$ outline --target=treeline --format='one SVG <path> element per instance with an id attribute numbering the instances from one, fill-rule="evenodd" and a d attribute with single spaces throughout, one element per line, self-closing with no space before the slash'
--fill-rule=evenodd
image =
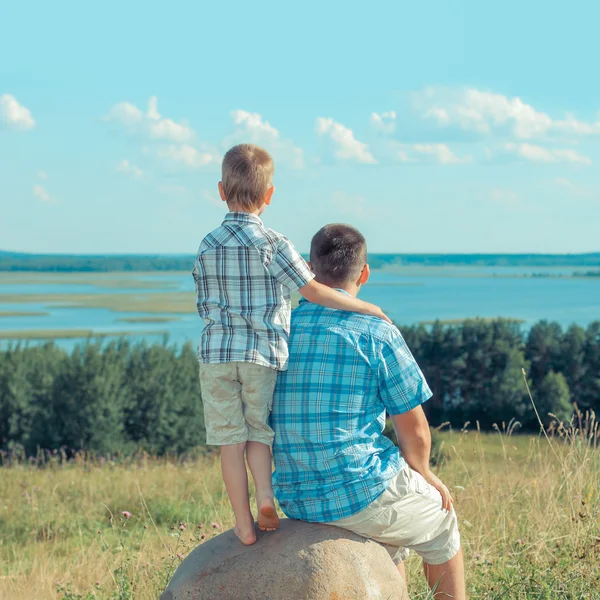
<path id="1" fill-rule="evenodd" d="M 196 354 L 190 343 L 179 350 L 166 344 L 146 345 L 123 340 L 108 344 L 90 343 L 79 346 L 70 353 L 53 344 L 38 346 L 15 346 L 0 353 L 0 450 L 36 454 L 39 449 L 51 450 L 65 447 L 68 453 L 82 448 L 99 454 L 130 453 L 142 449 L 154 454 L 185 453 L 204 444 L 205 438 Z M 525 334 L 515 322 L 470 320 L 460 325 L 442 325 L 402 327 L 402 332 L 426 376 L 435 396 L 424 405 L 433 426 L 447 421 L 460 428 L 467 420 L 486 429 L 516 417 L 524 429 L 535 430 L 539 427 L 523 382 L 522 369 L 526 371 L 538 410 L 546 426 L 551 422 L 550 412 L 563 421 L 572 416 L 574 401 L 583 410 L 592 409 L 600 413 L 600 321 L 585 328 L 573 325 L 564 332 L 558 324 L 541 321 Z"/>
<path id="2" fill-rule="evenodd" d="M 75 272 L 136 272 L 145 271 L 190 271 L 193 264 L 193 255 L 55 255 L 0 252 L 0 271 Z M 374 269 L 389 266 L 512 266 L 533 266 L 538 267 L 561 266 L 596 267 L 600 266 L 600 253 L 589 253 L 585 254 L 564 254 L 554 255 L 532 254 L 369 254 L 370 267 Z"/>
<path id="3" fill-rule="evenodd" d="M 600 414 L 600 321 L 593 322 L 585 329 L 575 324 L 564 331 L 557 323 L 542 321 L 533 326 L 526 335 L 515 321 L 500 319 L 490 322 L 474 319 L 457 326 L 445 326 L 437 323 L 429 327 L 421 326 L 401 328 L 406 340 L 429 382 L 434 396 L 424 405 L 431 423 L 436 425 L 447 421 L 458 428 L 468 421 L 474 424 L 478 422 L 483 429 L 489 429 L 495 424 L 507 423 L 515 417 L 524 429 L 537 430 L 539 425 L 524 383 L 522 368 L 527 373 L 528 381 L 539 413 L 546 427 L 551 423 L 553 413 L 560 421 L 567 421 L 572 415 L 574 402 L 583 411 L 591 409 Z"/>
<path id="4" fill-rule="evenodd" d="M 59 273 L 72 272 L 140 272 L 163 271 L 191 271 L 194 259 L 192 255 L 88 255 L 49 255 L 23 254 L 0 252 L 0 272 L 55 272 Z"/>
<path id="5" fill-rule="evenodd" d="M 182 453 L 205 443 L 203 412 L 200 395 L 196 353 L 189 344 L 178 350 L 165 344 L 133 344 L 124 340 L 107 344 L 90 343 L 79 346 L 70 353 L 53 344 L 38 346 L 17 346 L 0 353 L 0 449 L 35 454 L 41 449 L 65 449 L 69 453 L 82 449 L 103 455 L 132 452 L 143 449 L 153 454 Z"/>

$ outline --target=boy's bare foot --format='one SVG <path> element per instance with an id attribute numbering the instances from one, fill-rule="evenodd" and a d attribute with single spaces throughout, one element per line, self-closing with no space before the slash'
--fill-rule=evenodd
<path id="1" fill-rule="evenodd" d="M 253 521 L 250 528 L 246 527 L 242 527 L 237 525 L 234 528 L 234 532 L 243 545 L 253 545 L 256 541 L 256 535 Z"/>
<path id="2" fill-rule="evenodd" d="M 273 500 L 269 498 L 260 502 L 258 506 L 258 526 L 261 531 L 275 531 L 279 526 L 279 518 L 277 514 Z"/>

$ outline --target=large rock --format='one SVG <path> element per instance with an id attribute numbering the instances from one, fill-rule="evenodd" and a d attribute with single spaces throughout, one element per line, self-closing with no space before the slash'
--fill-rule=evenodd
<path id="1" fill-rule="evenodd" d="M 257 544 L 250 546 L 243 546 L 230 530 L 200 545 L 180 565 L 160 600 L 407 600 L 408 596 L 404 582 L 386 550 L 379 544 L 335 527 L 283 519 L 277 532 L 259 533 Z"/>

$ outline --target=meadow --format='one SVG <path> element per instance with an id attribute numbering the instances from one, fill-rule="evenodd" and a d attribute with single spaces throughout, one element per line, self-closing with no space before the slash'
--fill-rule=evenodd
<path id="1" fill-rule="evenodd" d="M 134 458 L 103 460 L 80 454 L 70 460 L 57 452 L 27 461 L 4 456 L 0 502 L 0 598 L 14 600 L 156 599 L 183 558 L 196 546 L 234 524 L 222 483 L 218 455 L 206 452 L 188 461 L 139 455 Z M 598 449 L 598 425 L 590 416 L 586 422 L 581 415 L 575 429 L 553 431 L 549 437 L 518 435 L 511 425 L 489 434 L 467 427 L 461 431 L 436 433 L 436 470 L 452 491 L 461 525 L 469 594 L 472 599 L 600 599 L 600 455 Z M 419 561 L 413 554 L 407 564 L 411 598 L 428 598 Z"/>

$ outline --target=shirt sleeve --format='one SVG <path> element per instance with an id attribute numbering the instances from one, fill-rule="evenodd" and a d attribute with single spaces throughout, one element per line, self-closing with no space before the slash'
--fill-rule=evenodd
<path id="1" fill-rule="evenodd" d="M 306 262 L 287 238 L 282 237 L 275 250 L 271 261 L 268 267 L 270 274 L 283 286 L 295 291 L 309 283 L 314 278 L 314 274 L 310 270 Z"/>
<path id="2" fill-rule="evenodd" d="M 389 415 L 398 415 L 409 411 L 422 404 L 431 397 L 432 393 L 423 374 L 401 334 L 394 326 L 382 345 L 378 372 L 380 397 Z"/>

